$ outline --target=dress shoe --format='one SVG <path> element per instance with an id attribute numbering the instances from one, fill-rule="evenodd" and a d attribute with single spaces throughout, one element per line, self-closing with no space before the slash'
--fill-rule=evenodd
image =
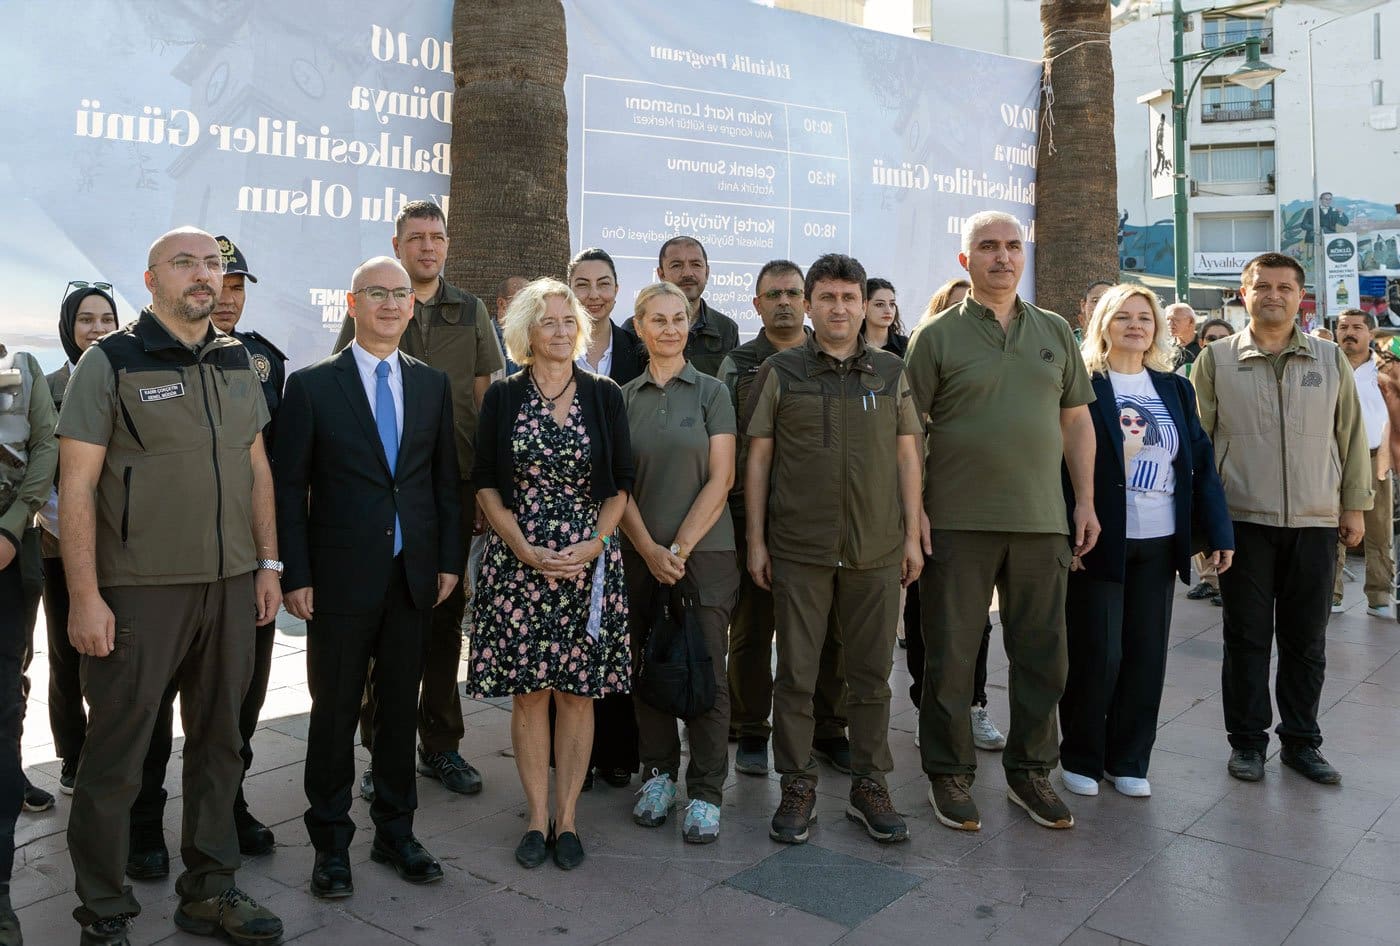
<path id="1" fill-rule="evenodd" d="M 562 832 L 553 841 L 553 858 L 556 865 L 562 870 L 571 870 L 579 866 L 585 860 L 585 853 L 577 834 L 573 832 Z M 550 837 L 554 838 L 554 830 L 551 824 Z"/>
<path id="2" fill-rule="evenodd" d="M 275 838 L 272 831 L 265 825 L 252 816 L 246 808 L 235 808 L 235 823 L 241 854 L 248 857 L 262 856 L 272 852 L 275 847 Z"/>
<path id="3" fill-rule="evenodd" d="M 351 869 L 347 850 L 325 852 L 320 850 L 316 853 L 311 879 L 311 891 L 315 897 L 325 899 L 338 899 L 351 896 L 354 891 Z"/>
<path id="4" fill-rule="evenodd" d="M 517 862 L 527 869 L 533 869 L 544 863 L 548 856 L 548 848 L 545 836 L 542 832 L 532 830 L 527 831 L 516 848 L 515 855 Z"/>
<path id="5" fill-rule="evenodd" d="M 130 830 L 129 852 L 125 871 L 128 877 L 135 880 L 152 880 L 166 877 L 169 873 L 170 860 L 165 841 L 162 826 L 158 825 L 133 825 Z"/>
<path id="6" fill-rule="evenodd" d="M 1227 765 L 1227 770 L 1232 777 L 1243 781 L 1256 782 L 1262 780 L 1265 774 L 1265 761 L 1264 754 L 1260 749 L 1233 749 Z"/>
<path id="7" fill-rule="evenodd" d="M 1294 748 L 1285 746 L 1280 753 L 1280 760 L 1283 764 L 1316 783 L 1327 785 L 1341 784 L 1341 775 L 1321 754 L 1315 747 L 1307 746 Z"/>
<path id="8" fill-rule="evenodd" d="M 440 881 L 443 877 L 443 872 L 439 863 L 412 835 L 392 840 L 376 835 L 370 853 L 371 859 L 378 863 L 392 864 L 402 879 L 414 884 L 424 884 Z"/>
<path id="9" fill-rule="evenodd" d="M 628 786 L 632 777 L 633 772 L 626 769 L 618 768 L 612 769 L 602 769 L 598 770 L 598 775 L 610 786 L 614 788 L 623 788 Z"/>

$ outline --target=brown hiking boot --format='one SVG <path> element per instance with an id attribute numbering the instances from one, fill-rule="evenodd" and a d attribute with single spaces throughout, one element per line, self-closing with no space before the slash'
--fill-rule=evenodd
<path id="1" fill-rule="evenodd" d="M 815 781 L 805 777 L 797 777 L 783 788 L 781 800 L 770 826 L 770 836 L 773 840 L 790 844 L 805 843 L 808 839 L 810 824 L 816 821 L 815 804 Z"/>
<path id="2" fill-rule="evenodd" d="M 966 775 L 931 775 L 928 797 L 937 818 L 943 825 L 958 830 L 977 831 L 981 828 L 980 814 L 969 790 L 970 782 Z"/>
<path id="3" fill-rule="evenodd" d="M 281 920 L 237 888 L 231 887 L 219 895 L 203 900 L 181 902 L 173 917 L 176 926 L 187 932 L 202 936 L 221 936 L 238 946 L 272 946 L 281 942 L 283 927 Z"/>
<path id="4" fill-rule="evenodd" d="M 1008 772 L 1008 799 L 1027 811 L 1033 821 L 1044 827 L 1055 829 L 1068 829 L 1074 826 L 1073 815 L 1055 792 L 1047 776 L 1043 773 L 1031 773 L 1027 772 L 1013 773 Z"/>
<path id="5" fill-rule="evenodd" d="M 848 818 L 862 824 L 869 835 L 881 843 L 892 843 L 907 840 L 909 836 L 906 823 L 895 810 L 886 787 L 869 777 L 858 777 L 852 784 L 846 813 Z"/>

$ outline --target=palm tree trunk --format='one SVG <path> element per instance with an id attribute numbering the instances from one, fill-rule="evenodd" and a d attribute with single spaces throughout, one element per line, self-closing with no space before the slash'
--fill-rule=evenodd
<path id="1" fill-rule="evenodd" d="M 448 228 L 450 240 L 448 278 L 484 299 L 494 298 L 495 287 L 506 275 L 562 277 L 570 254 L 566 200 L 567 131 L 564 86 L 567 64 L 564 12 L 560 0 L 455 0 L 453 20 L 453 48 L 456 85 L 453 107 L 452 166 Z"/>
<path id="2" fill-rule="evenodd" d="M 1062 313 L 1074 325 L 1085 288 L 1094 280 L 1118 281 L 1118 230 L 1113 71 L 1110 45 L 1110 7 L 1107 0 L 1041 0 L 1041 16 L 1049 91 L 1042 95 L 1036 202 L 1035 280 L 1037 305 Z"/>

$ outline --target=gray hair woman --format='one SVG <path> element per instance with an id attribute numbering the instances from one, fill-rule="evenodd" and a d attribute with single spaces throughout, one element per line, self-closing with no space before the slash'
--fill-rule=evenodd
<path id="1" fill-rule="evenodd" d="M 590 320 L 568 287 L 555 279 L 540 279 L 526 285 L 512 301 L 504 317 L 503 336 L 509 355 L 523 369 L 489 387 L 481 411 L 473 479 L 480 505 L 493 531 L 484 550 L 480 580 L 473 596 L 474 627 L 469 668 L 472 690 L 477 697 L 513 696 L 511 732 L 517 767 L 527 800 L 527 830 L 516 850 L 516 859 L 528 869 L 542 865 L 551 846 L 557 866 L 571 870 L 585 859 L 576 826 L 576 803 L 587 769 L 593 734 L 593 698 L 630 691 L 626 596 L 620 550 L 612 540 L 633 484 L 632 459 L 622 395 L 616 383 L 578 368 L 575 363 L 588 344 Z M 556 707 L 554 818 L 549 818 L 550 702 Z"/>

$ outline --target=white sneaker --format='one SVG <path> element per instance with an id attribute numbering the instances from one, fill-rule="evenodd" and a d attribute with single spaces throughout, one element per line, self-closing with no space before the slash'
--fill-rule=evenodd
<path id="1" fill-rule="evenodd" d="M 1368 606 L 1367 613 L 1370 615 L 1388 620 L 1394 618 L 1394 612 L 1391 605 L 1380 605 L 1376 606 Z"/>
<path id="2" fill-rule="evenodd" d="M 1119 793 L 1129 797 L 1151 797 L 1151 786 L 1147 779 L 1132 777 L 1117 777 L 1110 775 L 1105 776 L 1111 782 Z"/>
<path id="3" fill-rule="evenodd" d="M 1331 606 L 1331 613 L 1336 614 L 1343 613 L 1344 609 L 1343 603 L 1339 601 L 1335 601 Z"/>
<path id="4" fill-rule="evenodd" d="M 1096 796 L 1100 793 L 1098 781 L 1086 776 L 1062 770 L 1062 780 L 1066 788 L 1073 793 L 1084 796 Z"/>
<path id="5" fill-rule="evenodd" d="M 921 748 L 920 739 L 919 711 L 916 707 L 914 711 L 914 720 L 915 724 L 914 729 L 913 740 L 915 748 Z"/>
<path id="6" fill-rule="evenodd" d="M 974 745 L 980 749 L 991 751 L 1001 751 L 1006 745 L 1006 739 L 989 716 L 986 707 L 975 705 L 970 710 L 971 725 Z"/>

